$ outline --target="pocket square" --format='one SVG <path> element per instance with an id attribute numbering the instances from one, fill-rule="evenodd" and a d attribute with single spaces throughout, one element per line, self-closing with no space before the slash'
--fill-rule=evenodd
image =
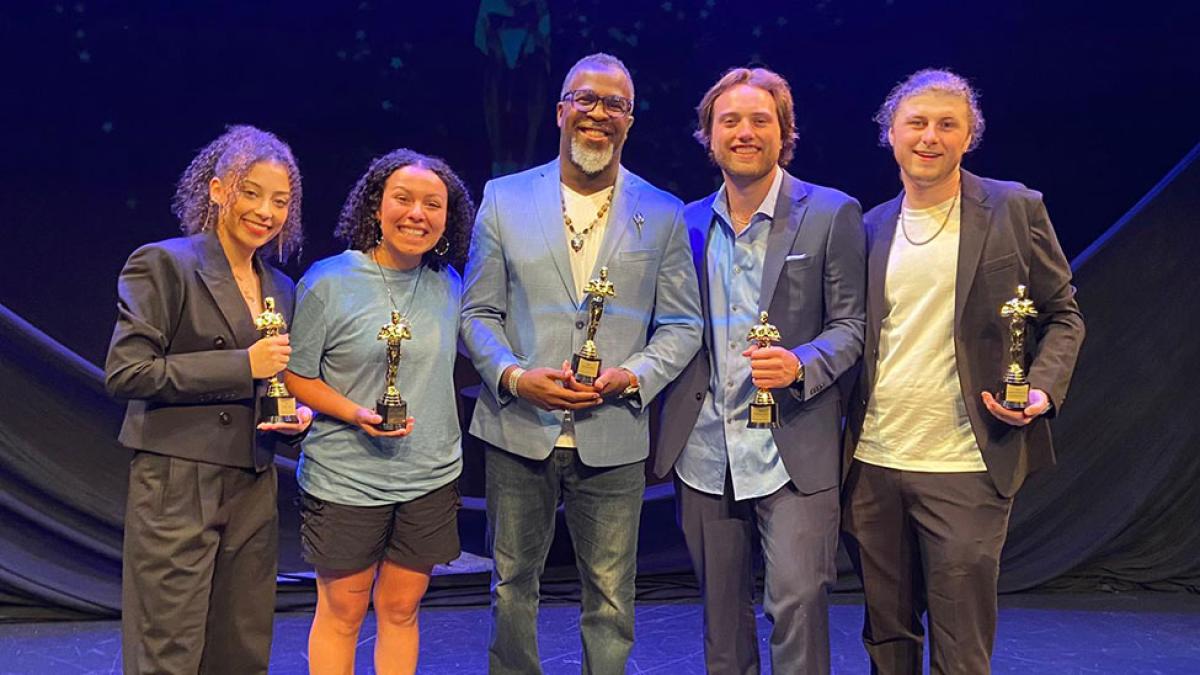
<path id="1" fill-rule="evenodd" d="M 795 254 L 790 254 L 785 257 L 785 262 L 790 262 L 800 260 L 804 260 L 809 258 L 809 253 L 797 253 Z"/>

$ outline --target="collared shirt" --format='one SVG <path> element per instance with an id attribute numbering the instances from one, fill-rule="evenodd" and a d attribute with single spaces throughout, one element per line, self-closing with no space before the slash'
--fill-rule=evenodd
<path id="1" fill-rule="evenodd" d="M 676 474 L 690 487 L 709 494 L 723 495 L 727 469 L 731 476 L 735 500 L 766 497 L 784 486 L 790 479 L 769 429 L 747 429 L 749 406 L 756 390 L 751 381 L 750 359 L 741 354 L 750 346 L 745 336 L 758 321 L 763 266 L 770 230 L 784 172 L 777 168 L 774 182 L 744 231 L 735 234 L 723 185 L 713 203 L 714 218 L 709 231 L 706 253 L 710 308 L 711 379 L 697 422 L 676 465 Z"/>

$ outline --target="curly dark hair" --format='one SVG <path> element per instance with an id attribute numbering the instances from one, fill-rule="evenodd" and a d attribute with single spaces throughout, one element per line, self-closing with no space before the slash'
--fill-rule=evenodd
<path id="1" fill-rule="evenodd" d="M 422 256 L 422 263 L 437 272 L 449 263 L 461 269 L 468 247 L 475 214 L 475 205 L 464 183 L 445 161 L 437 157 L 425 155 L 406 148 L 400 148 L 374 159 L 350 192 L 342 209 L 334 234 L 346 242 L 353 250 L 366 251 L 379 244 L 382 237 L 382 227 L 377 215 L 380 208 L 383 189 L 388 178 L 396 171 L 408 166 L 414 166 L 431 171 L 440 178 L 447 189 L 448 202 L 446 226 L 443 236 L 449 244 L 448 250 L 442 255 L 431 249 Z"/>
<path id="2" fill-rule="evenodd" d="M 303 234 L 301 224 L 302 185 L 298 165 L 289 146 L 275 135 L 249 125 L 232 125 L 222 135 L 204 147 L 192 161 L 179 179 L 172 206 L 173 213 L 179 218 L 182 231 L 188 235 L 204 231 L 215 225 L 222 209 L 231 205 L 214 203 L 210 197 L 209 188 L 212 177 L 217 177 L 238 188 L 252 166 L 261 161 L 275 162 L 285 167 L 289 180 L 290 199 L 287 218 L 277 238 L 281 262 L 303 248 Z M 236 199 L 237 190 L 230 190 L 230 200 Z"/>

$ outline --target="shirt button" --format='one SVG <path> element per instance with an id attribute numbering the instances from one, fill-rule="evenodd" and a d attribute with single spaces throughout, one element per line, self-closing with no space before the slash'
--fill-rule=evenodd
<path id="1" fill-rule="evenodd" d="M 734 312 L 736 312 L 740 311 L 740 310 L 739 306 L 735 304 L 731 306 L 731 310 Z"/>
<path id="2" fill-rule="evenodd" d="M 729 345 L 730 349 L 735 351 L 738 347 L 738 343 L 731 341 Z"/>
<path id="3" fill-rule="evenodd" d="M 576 320 L 575 325 L 576 329 L 583 329 L 585 324 L 583 320 Z"/>
<path id="4" fill-rule="evenodd" d="M 223 411 L 218 414 L 218 418 L 221 425 L 226 426 L 231 425 L 231 416 L 226 412 Z"/>
<path id="5" fill-rule="evenodd" d="M 732 388 L 735 386 L 733 381 L 727 381 L 726 385 L 728 388 Z"/>
<path id="6" fill-rule="evenodd" d="M 224 348 L 226 344 L 226 340 L 222 336 L 218 336 L 213 339 L 213 344 L 214 348 L 219 350 Z"/>
<path id="7" fill-rule="evenodd" d="M 733 271 L 736 275 L 737 274 L 741 272 L 741 267 L 739 266 L 734 266 Z"/>
<path id="8" fill-rule="evenodd" d="M 695 393 L 695 398 L 698 402 L 703 400 L 703 394 L 702 392 L 699 392 Z"/>

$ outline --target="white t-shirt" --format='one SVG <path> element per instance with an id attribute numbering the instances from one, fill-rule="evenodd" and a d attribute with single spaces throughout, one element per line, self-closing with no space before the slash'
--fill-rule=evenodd
<path id="1" fill-rule="evenodd" d="M 594 275 L 598 275 L 593 269 L 597 260 L 611 211 L 611 206 L 603 218 L 582 237 L 583 245 L 580 251 L 576 251 L 569 245 L 574 236 L 564 221 L 563 226 L 568 244 L 567 253 L 573 277 L 576 302 L 582 302 L 584 288 Z M 570 219 L 576 233 L 582 233 L 596 218 L 599 211 L 608 199 L 615 187 L 610 187 L 588 195 L 583 195 L 560 183 L 566 212 Z M 564 415 L 562 431 L 555 443 L 556 447 L 576 447 L 575 443 L 573 418 L 569 412 Z"/>
<path id="2" fill-rule="evenodd" d="M 986 471 L 985 465 L 968 418 L 956 366 L 953 321 L 962 204 L 954 198 L 927 209 L 903 208 L 891 246 L 886 273 L 884 294 L 885 310 L 880 332 L 878 369 L 855 458 L 865 463 L 901 470 L 948 473 Z"/>

